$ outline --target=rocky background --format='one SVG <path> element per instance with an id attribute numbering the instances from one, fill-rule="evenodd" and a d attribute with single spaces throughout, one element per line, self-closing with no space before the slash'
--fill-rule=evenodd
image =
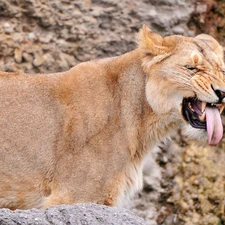
<path id="1" fill-rule="evenodd" d="M 0 69 L 6 71 L 19 71 L 29 73 L 46 73 L 66 70 L 80 62 L 98 58 L 119 55 L 136 48 L 135 36 L 143 23 L 147 24 L 152 30 L 162 35 L 178 34 L 192 36 L 201 33 L 207 33 L 217 38 L 225 47 L 225 18 L 225 2 L 220 0 L 115 0 L 0 0 Z M 173 142 L 164 144 L 154 149 L 150 154 L 144 171 L 145 177 L 145 186 L 143 192 L 139 194 L 128 207 L 137 214 L 144 218 L 149 225 L 161 224 L 166 225 L 175 224 L 184 225 L 220 225 L 225 224 L 225 166 L 224 162 L 225 156 L 225 140 L 216 149 L 205 146 L 200 147 L 192 143 L 187 143 L 184 138 L 180 136 L 179 131 Z"/>
<path id="2" fill-rule="evenodd" d="M 136 46 L 135 35 L 144 22 L 155 31 L 165 35 L 173 33 L 191 35 L 194 33 L 189 31 L 187 25 L 187 21 L 195 6 L 190 1 L 164 0 L 150 1 L 122 0 L 14 0 L 0 0 L 0 58 L 0 68 L 6 71 L 12 71 L 19 70 L 31 73 L 61 71 L 68 69 L 80 62 L 103 57 L 119 55 L 135 48 Z"/>

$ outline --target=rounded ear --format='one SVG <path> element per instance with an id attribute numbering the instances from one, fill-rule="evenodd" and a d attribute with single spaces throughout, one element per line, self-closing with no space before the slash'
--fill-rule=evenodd
<path id="1" fill-rule="evenodd" d="M 203 42 L 207 45 L 215 52 L 221 57 L 224 57 L 224 50 L 222 46 L 211 36 L 206 34 L 201 34 L 197 36 L 194 38 Z"/>
<path id="2" fill-rule="evenodd" d="M 174 49 L 176 44 L 175 40 L 171 37 L 168 37 L 170 36 L 164 38 L 161 36 L 153 32 L 145 25 L 144 24 L 138 35 L 138 39 L 139 49 L 144 53 L 149 55 L 150 54 L 154 56 L 165 54 L 169 53 L 170 52 Z"/>

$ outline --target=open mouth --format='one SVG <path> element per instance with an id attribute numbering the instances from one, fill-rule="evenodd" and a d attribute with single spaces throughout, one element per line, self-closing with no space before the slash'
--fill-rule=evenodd
<path id="1" fill-rule="evenodd" d="M 182 114 L 184 118 L 192 127 L 200 129 L 204 129 L 207 131 L 208 137 L 208 142 L 210 145 L 214 145 L 218 144 L 221 139 L 223 135 L 223 127 L 221 118 L 220 114 L 221 114 L 225 106 L 225 104 L 224 103 L 220 104 L 208 103 L 200 100 L 195 97 L 190 97 L 188 98 L 184 98 L 182 104 Z"/>

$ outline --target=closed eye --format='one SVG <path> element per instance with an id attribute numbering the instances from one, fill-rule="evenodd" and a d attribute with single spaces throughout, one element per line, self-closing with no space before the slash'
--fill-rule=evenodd
<path id="1" fill-rule="evenodd" d="M 186 67 L 187 69 L 192 71 L 197 69 L 195 66 L 191 65 L 185 65 L 185 69 Z"/>
<path id="2" fill-rule="evenodd" d="M 221 71 L 225 77 L 225 69 L 222 69 Z"/>

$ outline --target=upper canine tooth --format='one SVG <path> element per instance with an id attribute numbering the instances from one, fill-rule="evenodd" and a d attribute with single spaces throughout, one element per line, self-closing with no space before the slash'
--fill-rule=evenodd
<path id="1" fill-rule="evenodd" d="M 202 106 L 201 111 L 204 112 L 206 107 L 206 105 L 207 103 L 202 101 Z"/>
<path id="2" fill-rule="evenodd" d="M 219 109 L 220 113 L 220 115 L 225 107 L 225 103 L 223 103 L 220 107 L 220 111 Z"/>

